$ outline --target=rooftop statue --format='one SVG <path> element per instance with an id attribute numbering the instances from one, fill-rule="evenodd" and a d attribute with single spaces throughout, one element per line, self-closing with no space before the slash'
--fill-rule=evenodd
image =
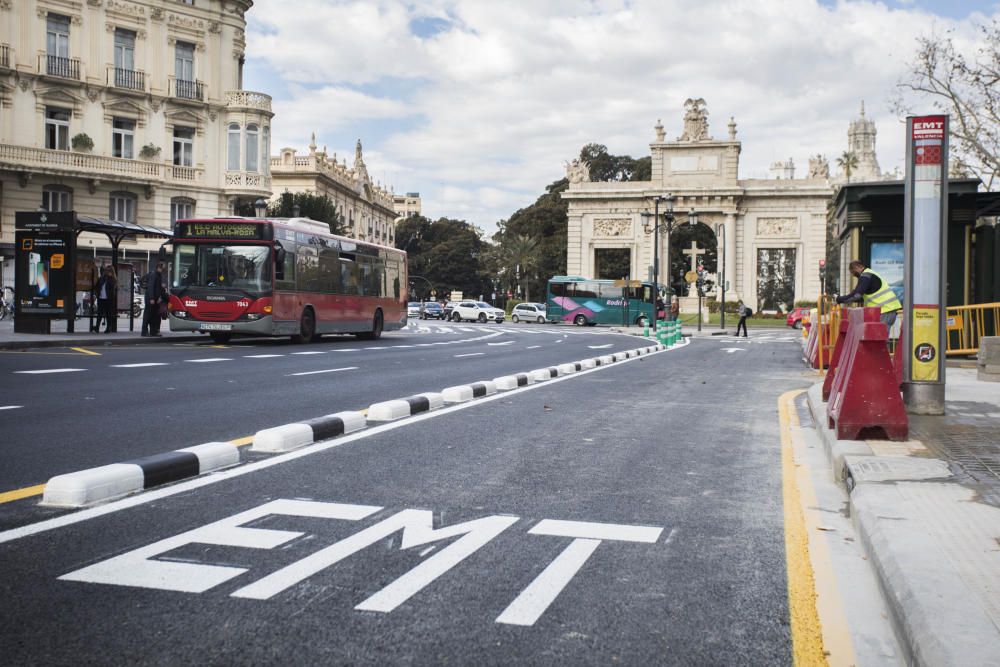
<path id="1" fill-rule="evenodd" d="M 698 141 L 709 140 L 712 138 L 708 134 L 708 125 L 706 103 L 703 98 L 693 99 L 689 98 L 685 102 L 684 128 L 682 134 L 677 141 Z"/>
<path id="2" fill-rule="evenodd" d="M 578 158 L 566 163 L 566 175 L 570 183 L 573 184 L 590 181 L 589 166 L 586 162 Z"/>

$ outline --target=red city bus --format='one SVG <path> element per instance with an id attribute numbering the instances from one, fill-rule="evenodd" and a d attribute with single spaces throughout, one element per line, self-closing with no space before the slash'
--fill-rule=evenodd
<path id="1" fill-rule="evenodd" d="M 325 333 L 351 333 L 362 339 L 377 339 L 384 330 L 396 330 L 406 326 L 407 257 L 403 251 L 332 235 L 327 224 L 304 218 L 269 218 L 224 217 L 178 220 L 174 228 L 169 315 L 170 331 L 207 331 L 216 342 L 228 342 L 233 335 L 277 336 L 289 335 L 297 342 L 307 342 Z"/>

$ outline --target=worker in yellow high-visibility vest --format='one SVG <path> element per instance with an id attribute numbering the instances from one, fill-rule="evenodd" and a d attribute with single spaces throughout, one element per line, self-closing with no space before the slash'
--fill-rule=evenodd
<path id="1" fill-rule="evenodd" d="M 879 307 L 881 311 L 880 319 L 891 333 L 898 313 L 902 310 L 903 306 L 885 279 L 858 260 L 854 260 L 849 265 L 849 271 L 857 280 L 857 284 L 851 293 L 837 297 L 837 303 L 846 303 L 853 300 L 862 299 L 864 307 Z"/>

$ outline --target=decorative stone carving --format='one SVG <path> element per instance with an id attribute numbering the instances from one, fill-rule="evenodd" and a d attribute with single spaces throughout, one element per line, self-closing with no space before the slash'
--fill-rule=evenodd
<path id="1" fill-rule="evenodd" d="M 209 113 L 209 117 L 212 122 L 216 121 L 218 114 L 214 111 L 210 111 Z"/>
<path id="2" fill-rule="evenodd" d="M 210 21 L 208 25 L 208 31 L 211 33 L 216 34 L 221 32 L 221 23 L 218 21 Z"/>
<path id="3" fill-rule="evenodd" d="M 756 219 L 756 228 L 757 236 L 762 237 L 798 237 L 798 219 L 794 217 L 761 217 Z"/>
<path id="4" fill-rule="evenodd" d="M 733 116 L 732 115 L 728 124 L 729 136 L 729 141 L 736 141 L 736 128 L 737 126 Z"/>
<path id="5" fill-rule="evenodd" d="M 102 0 L 87 0 L 88 5 L 92 6 L 93 7 L 100 7 L 102 3 Z"/>
<path id="6" fill-rule="evenodd" d="M 172 26 L 184 28 L 194 31 L 201 32 L 205 30 L 206 26 L 203 20 L 191 17 L 171 13 L 167 15 L 167 22 Z"/>
<path id="7" fill-rule="evenodd" d="M 829 164 L 825 157 L 821 154 L 817 154 L 816 156 L 809 158 L 809 169 L 808 178 L 822 178 L 827 179 L 830 177 Z"/>
<path id="8" fill-rule="evenodd" d="M 155 21 L 162 21 L 164 18 L 164 9 L 157 7 L 153 7 L 155 8 L 151 8 L 150 18 Z"/>
<path id="9" fill-rule="evenodd" d="M 139 5 L 118 0 L 107 0 L 106 9 L 108 13 L 112 13 L 124 15 L 145 20 L 145 7 Z"/>
<path id="10" fill-rule="evenodd" d="M 661 119 L 657 119 L 657 124 L 653 127 L 656 134 L 656 141 L 660 143 L 665 142 L 665 130 L 663 125 Z"/>
<path id="11" fill-rule="evenodd" d="M 708 113 L 706 107 L 706 103 L 703 98 L 693 99 L 690 98 L 685 101 L 685 106 L 684 127 L 682 135 L 677 140 L 693 142 L 697 141 L 710 140 L 711 138 L 708 134 Z"/>
<path id="12" fill-rule="evenodd" d="M 153 112 L 155 113 L 159 111 L 161 105 L 161 101 L 155 98 L 150 98 L 150 106 Z"/>
<path id="13" fill-rule="evenodd" d="M 593 220 L 593 235 L 596 237 L 609 237 L 632 236 L 632 221 L 627 218 L 601 218 Z"/>
<path id="14" fill-rule="evenodd" d="M 566 175 L 570 183 L 577 184 L 575 183 L 589 182 L 590 178 L 589 171 L 589 164 L 577 158 L 566 164 Z"/>
<path id="15" fill-rule="evenodd" d="M 18 85 L 22 91 L 27 92 L 31 85 L 31 80 L 27 78 L 23 77 L 18 79 Z"/>
<path id="16" fill-rule="evenodd" d="M 86 92 L 88 99 L 92 102 L 97 102 L 100 98 L 100 90 L 96 88 L 92 88 L 88 87 Z"/>
<path id="17" fill-rule="evenodd" d="M 0 0 L 0 10 L 7 10 L 11 9 L 12 5 L 12 0 Z"/>

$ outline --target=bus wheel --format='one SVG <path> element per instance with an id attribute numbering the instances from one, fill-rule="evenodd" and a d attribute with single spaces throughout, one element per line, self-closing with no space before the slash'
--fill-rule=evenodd
<path id="1" fill-rule="evenodd" d="M 374 316 L 371 331 L 357 334 L 356 337 L 361 340 L 375 340 L 381 337 L 383 329 L 383 317 L 382 313 L 379 309 Z"/>
<path id="2" fill-rule="evenodd" d="M 587 319 L 584 315 L 580 314 L 574 318 L 574 324 L 577 326 L 584 326 L 588 324 Z"/>
<path id="3" fill-rule="evenodd" d="M 300 321 L 300 333 L 292 336 L 293 343 L 305 343 L 310 342 L 315 334 L 315 316 L 311 308 L 306 308 L 303 312 Z"/>
<path id="4" fill-rule="evenodd" d="M 640 316 L 636 321 L 637 326 L 643 327 L 648 326 L 649 322 L 647 317 L 645 316 Z"/>
<path id="5" fill-rule="evenodd" d="M 223 344 L 227 343 L 231 340 L 232 336 L 231 332 L 213 331 L 209 333 L 214 343 Z"/>

